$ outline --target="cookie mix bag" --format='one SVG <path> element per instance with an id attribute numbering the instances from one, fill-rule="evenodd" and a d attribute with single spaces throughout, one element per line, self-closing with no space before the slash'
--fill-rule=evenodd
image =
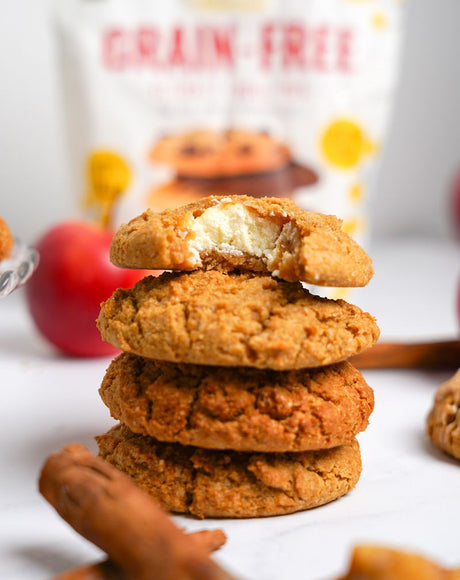
<path id="1" fill-rule="evenodd" d="M 362 243 L 366 240 L 367 225 L 366 210 L 385 133 L 397 72 L 402 14 L 402 0 L 171 0 L 60 0 L 56 7 L 60 52 L 76 194 L 86 214 L 114 227 L 149 207 L 159 210 L 180 205 L 213 193 L 291 197 L 303 208 L 337 215 L 344 220 L 344 229 Z"/>

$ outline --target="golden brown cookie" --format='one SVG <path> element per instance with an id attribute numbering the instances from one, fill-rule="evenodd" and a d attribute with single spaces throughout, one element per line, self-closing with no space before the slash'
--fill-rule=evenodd
<path id="1" fill-rule="evenodd" d="M 460 580 L 460 569 L 454 569 L 450 570 L 443 568 L 434 562 L 418 554 L 388 548 L 381 546 L 363 545 L 354 547 L 352 555 L 349 572 L 337 580 Z"/>
<path id="2" fill-rule="evenodd" d="M 13 247 L 14 243 L 13 237 L 10 230 L 8 225 L 0 215 L 0 260 L 6 259 L 11 255 L 11 251 Z"/>
<path id="3" fill-rule="evenodd" d="M 114 418 L 119 420 L 133 432 L 154 437 L 159 440 L 212 449 L 231 449 L 239 451 L 278 452 L 324 449 L 348 443 L 354 439 L 357 433 L 365 429 L 374 403 L 373 392 L 356 369 L 346 362 L 317 369 L 280 372 L 247 368 L 214 367 L 160 362 L 124 353 L 113 360 L 106 373 L 99 392 Z"/>
<path id="4" fill-rule="evenodd" d="M 441 385 L 436 394 L 433 407 L 430 412 L 427 419 L 427 432 L 434 445 L 456 458 L 460 460 L 460 368 L 452 378 Z"/>
<path id="5" fill-rule="evenodd" d="M 201 129 L 182 134 L 163 137 L 152 149 L 150 156 L 153 161 L 162 163 L 172 166 L 179 174 L 187 176 L 214 177 L 261 172 L 279 169 L 287 164 L 292 157 L 289 148 L 272 137 L 265 132 L 253 132 L 241 129 L 232 129 L 225 131 L 218 131 L 207 129 Z"/>
<path id="6" fill-rule="evenodd" d="M 210 450 L 170 443 L 161 443 L 152 438 L 134 434 L 122 425 L 113 428 L 106 434 L 96 438 L 102 457 L 133 478 L 139 486 L 149 493 L 168 511 L 187 513 L 200 517 L 232 517 L 239 518 L 268 516 L 285 514 L 318 506 L 334 500 L 348 492 L 357 484 L 361 471 L 361 458 L 357 441 L 328 450 L 280 454 L 257 454 Z"/>
<path id="7" fill-rule="evenodd" d="M 342 300 L 335 301 L 310 294 L 300 283 L 285 282 L 263 274 L 198 270 L 191 273 L 165 273 L 157 278 L 150 276 L 143 279 L 131 289 L 119 289 L 102 305 L 97 324 L 103 339 L 124 351 L 154 359 L 176 362 L 228 366 L 244 366 L 285 370 L 322 366 L 338 362 L 371 346 L 378 338 L 379 330 L 374 318 L 369 314 Z"/>
<path id="8" fill-rule="evenodd" d="M 211 196 L 179 208 L 158 213 L 148 210 L 120 228 L 113 240 L 110 256 L 115 265 L 128 268 L 167 269 L 188 271 L 200 268 L 230 270 L 235 268 L 254 271 L 271 272 L 274 276 L 290 281 L 301 281 L 322 286 L 354 287 L 366 285 L 373 274 L 372 261 L 360 246 L 341 229 L 341 221 L 335 217 L 301 210 L 292 200 L 276 198 L 256 198 L 238 195 L 234 196 Z"/>

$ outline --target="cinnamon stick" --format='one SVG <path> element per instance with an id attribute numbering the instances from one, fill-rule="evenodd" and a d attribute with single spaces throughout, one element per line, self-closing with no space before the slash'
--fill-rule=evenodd
<path id="1" fill-rule="evenodd" d="M 98 563 L 83 566 L 64 572 L 53 579 L 55 580 L 126 580 L 127 578 L 120 566 L 108 559 Z M 224 545 L 226 541 L 225 533 L 220 529 L 214 529 L 210 530 L 202 530 L 190 533 L 186 536 L 210 553 L 218 549 Z"/>
<path id="2" fill-rule="evenodd" d="M 197 545 L 201 546 L 209 553 L 213 552 L 217 550 L 223 546 L 226 542 L 226 536 L 222 529 L 212 529 L 210 530 L 206 529 L 202 530 L 193 532 L 187 534 L 187 537 L 194 541 Z"/>
<path id="3" fill-rule="evenodd" d="M 460 341 L 433 341 L 435 342 L 412 343 L 384 343 L 378 343 L 360 354 L 350 357 L 349 361 L 355 366 L 360 369 L 396 368 L 419 369 L 455 369 L 460 367 Z"/>
<path id="4" fill-rule="evenodd" d="M 128 477 L 100 458 L 93 455 L 79 444 L 72 444 L 65 447 L 59 452 L 50 456 L 44 464 L 39 481 L 39 489 L 42 494 L 56 510 L 76 531 L 102 549 L 123 572 L 128 579 L 142 580 L 232 580 L 231 576 L 210 559 L 205 542 L 194 540 L 177 527 L 157 503 L 131 481 Z M 101 580 L 107 571 L 116 573 L 111 562 L 103 562 L 90 572 L 94 574 L 86 579 Z"/>
<path id="5" fill-rule="evenodd" d="M 126 580 L 128 578 L 118 564 L 109 559 L 98 563 L 76 568 L 59 575 L 54 578 L 54 580 Z"/>

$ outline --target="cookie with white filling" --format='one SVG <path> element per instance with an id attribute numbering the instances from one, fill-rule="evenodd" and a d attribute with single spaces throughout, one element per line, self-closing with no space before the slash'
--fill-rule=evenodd
<path id="1" fill-rule="evenodd" d="M 219 269 L 223 271 L 239 270 L 264 272 L 288 281 L 300 281 L 321 286 L 356 287 L 367 285 L 373 274 L 372 261 L 363 249 L 347 234 L 341 230 L 341 221 L 334 216 L 302 211 L 292 200 L 275 198 L 254 198 L 247 196 L 211 196 L 178 208 L 157 213 L 148 210 L 121 227 L 114 238 L 111 249 L 111 260 L 117 266 L 129 268 L 161 269 L 190 271 L 198 269 Z"/>

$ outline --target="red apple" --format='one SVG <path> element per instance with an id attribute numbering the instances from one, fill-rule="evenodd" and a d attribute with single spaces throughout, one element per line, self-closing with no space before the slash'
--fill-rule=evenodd
<path id="1" fill-rule="evenodd" d="M 42 335 L 63 352 L 71 355 L 85 357 L 108 355 L 118 351 L 113 346 L 102 341 L 96 325 L 96 319 L 100 310 L 100 303 L 110 297 L 116 288 L 121 287 L 127 288 L 151 272 L 143 270 L 130 270 L 114 267 L 109 260 L 109 250 L 113 234 L 95 224 L 72 221 L 57 225 L 48 231 L 35 245 L 41 257 L 38 268 L 25 287 L 26 299 L 31 316 Z"/>

